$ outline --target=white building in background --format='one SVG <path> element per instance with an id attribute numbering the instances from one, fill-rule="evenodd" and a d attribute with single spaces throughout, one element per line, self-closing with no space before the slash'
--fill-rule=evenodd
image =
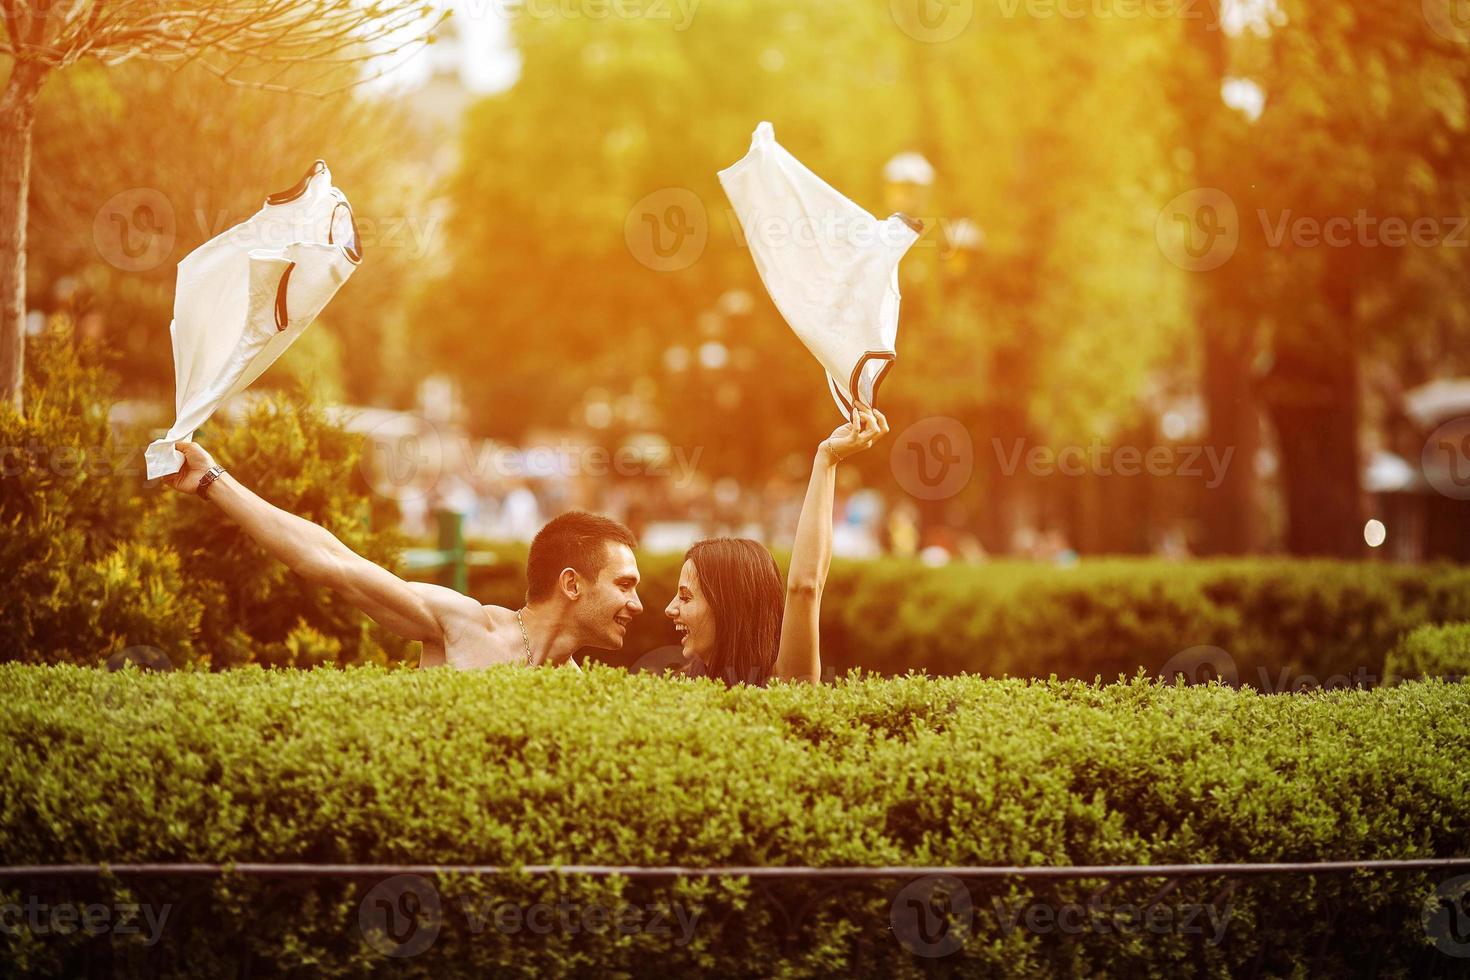
<path id="1" fill-rule="evenodd" d="M 418 55 L 427 69 L 425 76 L 407 92 L 406 99 L 413 107 L 416 115 L 431 122 L 442 133 L 452 134 L 458 130 L 464 111 L 476 96 L 466 77 L 468 53 L 456 19 L 451 17 L 440 29 L 433 44 L 429 45 Z"/>
<path id="2" fill-rule="evenodd" d="M 1470 560 L 1470 378 L 1440 378 L 1404 392 L 1400 404 L 1388 420 L 1383 445 L 1368 454 L 1360 482 L 1371 503 L 1368 543 L 1387 558 L 1401 561 Z"/>

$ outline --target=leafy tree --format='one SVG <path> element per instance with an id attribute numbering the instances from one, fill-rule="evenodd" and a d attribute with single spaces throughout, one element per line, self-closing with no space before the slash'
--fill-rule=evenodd
<path id="1" fill-rule="evenodd" d="M 440 360 L 466 379 L 474 415 L 488 434 L 517 437 L 537 426 L 578 423 L 589 393 L 647 392 L 656 425 L 678 444 L 703 447 L 702 469 L 751 477 L 767 473 L 837 421 L 817 368 L 765 296 L 714 173 L 743 154 L 756 122 L 771 118 L 784 144 L 860 204 L 881 216 L 892 210 L 881 175 L 886 161 L 901 150 L 920 149 L 939 170 L 931 199 L 918 205 L 931 227 L 903 264 L 905 304 L 898 365 L 884 390 L 896 422 L 929 414 L 955 415 L 977 432 L 1074 440 L 1136 424 L 1141 389 L 1176 350 L 1184 280 L 1158 256 L 1148 205 L 1158 193 L 1162 140 L 1147 128 L 1149 104 L 1133 100 L 1163 50 L 1157 36 L 1099 23 L 1029 37 L 992 10 L 950 45 L 926 45 L 903 33 L 887 6 L 753 3 L 700 8 L 686 31 L 654 19 L 525 19 L 515 23 L 525 68 L 514 89 L 476 105 L 467 120 L 459 172 L 451 186 L 451 268 L 426 300 L 424 319 L 440 324 Z M 690 191 L 710 236 L 701 258 L 679 269 L 650 268 L 624 238 L 645 196 L 670 188 Z M 982 224 L 986 250 L 963 262 L 945 237 L 960 216 Z M 672 369 L 672 348 L 692 353 L 711 340 L 731 348 L 726 367 Z M 733 290 L 753 299 L 733 314 L 721 302 Z M 887 463 L 876 457 L 861 464 L 880 474 Z"/>
<path id="2" fill-rule="evenodd" d="M 417 154 L 428 138 L 406 108 L 388 99 L 347 90 L 320 97 L 219 85 L 207 71 L 196 66 L 175 70 L 155 64 L 130 64 L 111 69 L 84 63 L 56 78 L 40 99 L 28 245 L 29 292 L 33 308 L 101 321 L 99 334 L 119 357 L 113 366 L 125 378 L 125 396 L 171 400 L 174 379 L 166 332 L 172 312 L 175 266 L 189 251 L 258 210 L 265 194 L 293 183 L 315 158 L 325 158 L 352 202 L 367 256 L 365 269 L 348 281 L 319 322 L 288 352 L 282 367 L 288 369 L 313 347 L 326 356 L 331 389 L 363 402 L 399 398 L 412 378 L 391 370 L 397 354 L 409 344 L 403 297 L 433 246 L 438 227 L 427 204 L 432 188 Z M 384 141 L 387 130 L 422 138 Z M 283 372 L 275 369 L 260 380 L 273 385 Z M 144 120 L 167 119 L 167 128 L 139 124 Z M 141 260 L 129 263 L 126 240 Z M 330 366 L 333 351 L 340 356 L 340 369 Z M 97 222 L 117 218 L 126 226 Z"/>
<path id="3" fill-rule="evenodd" d="M 412 44 L 431 23 L 428 5 L 362 5 L 349 0 L 309 0 L 288 4 L 261 3 L 256 0 L 212 0 L 186 5 L 140 0 L 59 4 L 43 0 L 6 0 L 0 7 L 0 56 L 7 64 L 7 79 L 0 93 L 0 398 L 22 408 L 26 266 L 26 237 L 33 131 L 41 89 L 51 75 L 85 59 L 110 68 L 133 60 L 195 65 L 225 81 L 277 91 L 336 91 L 361 80 L 357 67 L 374 56 L 373 46 Z"/>
<path id="4" fill-rule="evenodd" d="M 1306 0 L 1281 3 L 1276 18 L 1232 40 L 1215 20 L 1182 20 L 1185 37 L 1191 40 L 1175 66 L 1173 93 L 1195 183 L 1226 190 L 1238 212 L 1240 242 L 1224 266 L 1196 274 L 1195 286 L 1214 442 L 1253 449 L 1256 406 L 1268 412 L 1279 451 L 1289 550 L 1305 554 L 1354 554 L 1362 549 L 1360 490 L 1363 365 L 1368 357 L 1401 364 L 1409 385 L 1456 358 L 1470 314 L 1462 286 L 1467 253 L 1449 241 L 1445 216 L 1466 214 L 1467 176 L 1462 152 L 1470 76 L 1462 38 L 1435 28 L 1435 2 L 1410 16 L 1390 3 L 1359 4 L 1349 8 Z M 1219 521 L 1217 550 L 1249 539 L 1250 470 L 1237 465 L 1221 495 L 1207 502 Z M 1264 110 L 1254 123 L 1220 103 L 1218 86 L 1230 74 L 1251 76 L 1265 93 Z M 1383 220 L 1432 219 L 1444 238 L 1431 246 L 1395 247 L 1383 237 Z M 1336 243 L 1321 234 L 1331 221 L 1354 224 Z"/>

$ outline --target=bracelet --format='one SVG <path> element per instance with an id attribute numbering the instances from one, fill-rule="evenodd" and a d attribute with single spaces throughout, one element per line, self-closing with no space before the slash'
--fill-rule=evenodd
<path id="1" fill-rule="evenodd" d="M 224 468 L 217 463 L 209 469 L 201 480 L 196 492 L 202 499 L 206 499 L 206 490 L 217 478 L 226 472 Z"/>

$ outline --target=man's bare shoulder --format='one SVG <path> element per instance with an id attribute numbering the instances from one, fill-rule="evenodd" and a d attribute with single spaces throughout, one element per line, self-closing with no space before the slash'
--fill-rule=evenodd
<path id="1" fill-rule="evenodd" d="M 472 596 L 458 593 L 444 588 L 441 593 L 450 593 L 449 603 L 452 613 L 445 622 L 447 638 L 469 636 L 473 637 L 501 633 L 511 629 L 518 629 L 514 611 L 480 602 Z"/>
<path id="2" fill-rule="evenodd" d="M 471 669 L 509 662 L 518 662 L 523 647 L 523 643 L 514 611 L 496 605 L 479 604 L 476 612 L 453 628 L 446 630 L 442 649 L 431 650 L 426 642 L 421 663 L 425 666 L 445 665 L 459 669 Z"/>
<path id="3" fill-rule="evenodd" d="M 519 626 L 516 615 L 516 611 L 496 605 L 482 604 L 481 608 L 485 615 L 488 627 L 493 631 L 514 630 L 519 636 Z"/>
<path id="4" fill-rule="evenodd" d="M 449 666 L 467 670 L 501 664 L 519 663 L 525 641 L 520 638 L 520 625 L 516 620 L 516 612 L 500 605 L 480 604 L 473 621 L 447 638 L 444 654 Z"/>

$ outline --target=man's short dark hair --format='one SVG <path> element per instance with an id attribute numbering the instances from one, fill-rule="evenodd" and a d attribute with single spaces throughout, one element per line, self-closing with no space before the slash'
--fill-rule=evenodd
<path id="1" fill-rule="evenodd" d="M 531 544 L 527 561 L 527 603 L 542 601 L 554 594 L 561 571 L 569 566 L 585 577 L 595 580 L 607 563 L 607 543 L 620 543 L 636 550 L 636 538 L 624 524 L 606 517 L 582 511 L 568 511 L 551 520 L 536 535 Z"/>

